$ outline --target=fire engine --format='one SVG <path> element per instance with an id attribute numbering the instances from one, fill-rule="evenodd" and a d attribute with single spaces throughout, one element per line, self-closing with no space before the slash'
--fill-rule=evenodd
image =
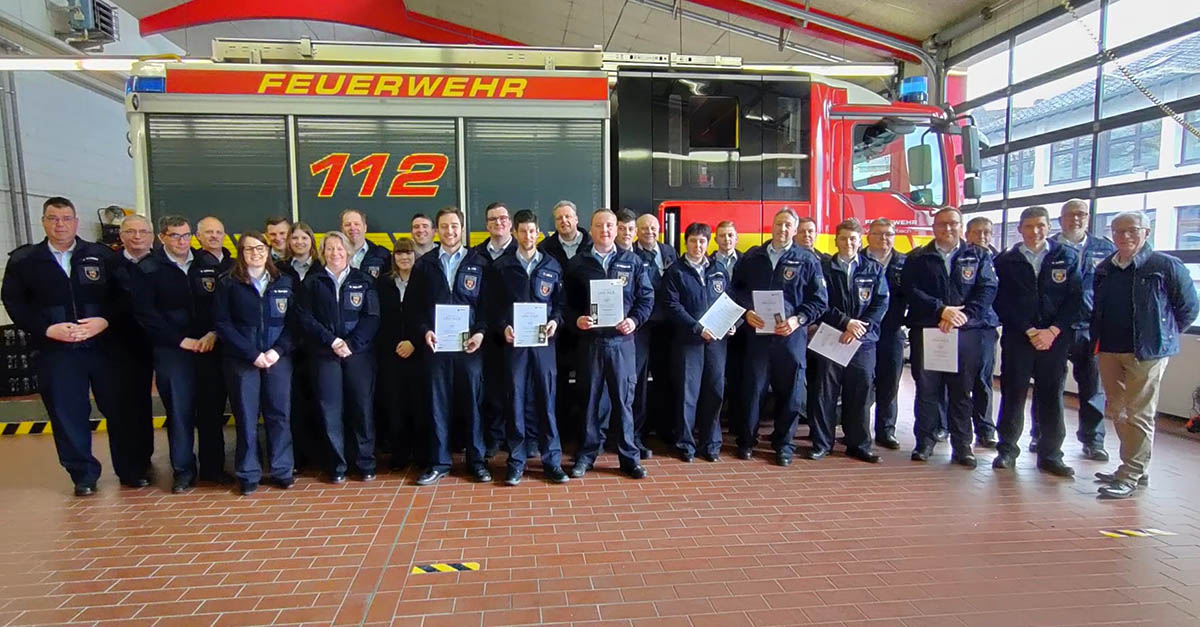
<path id="1" fill-rule="evenodd" d="M 307 222 L 319 231 L 336 226 L 337 214 L 350 207 L 367 213 L 372 240 L 385 245 L 408 231 L 412 217 L 452 204 L 464 208 L 473 243 L 485 238 L 483 211 L 491 201 L 537 212 L 545 230 L 552 228 L 551 208 L 562 198 L 575 202 L 583 219 L 598 207 L 626 208 L 660 216 L 665 241 L 678 247 L 683 230 L 692 222 L 734 221 L 743 249 L 768 239 L 773 214 L 785 206 L 817 220 L 820 248 L 832 249 L 832 228 L 843 219 L 887 217 L 897 224 L 897 246 L 903 251 L 930 238 L 931 211 L 978 195 L 978 134 L 972 124 L 916 97 L 894 103 L 859 85 L 816 72 L 789 66 L 749 65 L 736 58 L 672 54 L 606 53 L 598 49 L 581 49 L 217 39 L 211 60 L 155 59 L 136 63 L 128 81 L 126 101 L 139 214 L 222 217 L 230 233 L 259 228 L 273 214 Z"/>

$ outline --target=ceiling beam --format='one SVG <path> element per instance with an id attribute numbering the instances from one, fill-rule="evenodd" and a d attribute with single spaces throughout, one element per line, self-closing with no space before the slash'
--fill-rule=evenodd
<path id="1" fill-rule="evenodd" d="M 693 3 L 781 28 L 786 29 L 840 44 L 847 44 L 864 49 L 875 54 L 881 54 L 911 62 L 920 62 L 917 57 L 908 53 L 869 39 L 849 34 L 811 22 L 805 24 L 799 19 L 775 11 L 738 0 L 688 0 Z M 831 13 L 808 7 L 806 2 L 800 2 L 793 0 L 778 0 L 779 2 L 824 18 L 841 22 L 847 25 L 873 32 L 885 37 L 903 41 L 919 47 L 922 42 Z"/>
<path id="2" fill-rule="evenodd" d="M 362 27 L 413 39 L 427 43 L 456 44 L 525 45 L 520 42 L 409 10 L 401 0 L 289 0 L 282 2 L 271 0 L 191 0 L 182 4 L 141 18 L 139 23 L 140 35 L 146 36 L 190 27 L 222 22 L 262 19 L 288 19 L 320 21 Z"/>

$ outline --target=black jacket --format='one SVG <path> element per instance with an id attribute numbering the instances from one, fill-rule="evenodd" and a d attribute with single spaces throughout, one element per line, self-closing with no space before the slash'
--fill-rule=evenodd
<path id="1" fill-rule="evenodd" d="M 860 254 L 853 273 L 853 289 L 851 289 L 844 270 L 833 265 L 833 257 L 828 257 L 822 262 L 829 298 L 829 306 L 820 320 L 841 331 L 845 331 L 850 320 L 854 319 L 867 323 L 867 331 L 860 340 L 863 344 L 874 344 L 879 338 L 880 325 L 889 306 L 890 292 L 883 265 L 864 254 Z"/>
<path id="2" fill-rule="evenodd" d="M 420 352 L 425 345 L 423 339 L 415 336 L 408 309 L 395 284 L 395 275 L 388 273 L 381 276 L 376 282 L 376 290 L 378 297 L 380 318 L 378 331 L 376 337 L 377 350 L 382 355 L 390 355 L 394 357 L 397 345 L 406 339 L 412 343 L 416 352 Z M 409 288 L 406 295 L 412 293 Z M 410 273 L 410 288 L 412 277 Z"/>
<path id="3" fill-rule="evenodd" d="M 504 327 L 512 325 L 513 303 L 545 303 L 547 307 L 547 322 L 553 320 L 560 330 L 563 326 L 563 269 L 553 257 L 543 252 L 542 258 L 534 268 L 532 274 L 528 274 L 522 261 L 517 257 L 517 253 L 504 255 L 493 262 L 485 272 L 485 303 L 488 323 L 496 333 L 503 334 Z"/>
<path id="4" fill-rule="evenodd" d="M 659 299 L 669 319 L 680 332 L 673 336 L 676 340 L 689 344 L 702 344 L 706 341 L 700 336 L 704 329 L 699 321 L 708 310 L 731 286 L 731 278 L 722 265 L 710 259 L 704 270 L 703 280 L 698 272 L 685 260 L 681 260 L 669 267 L 664 276 L 663 287 Z M 716 340 L 724 340 L 722 336 Z"/>
<path id="5" fill-rule="evenodd" d="M 259 354 L 274 349 L 281 357 L 290 353 L 295 346 L 293 305 L 296 289 L 291 277 L 281 273 L 277 279 L 268 282 L 266 289 L 261 297 L 253 285 L 241 282 L 231 275 L 222 278 L 218 283 L 213 306 L 214 325 L 219 338 L 224 345 L 223 353 L 226 358 L 239 359 L 246 362 L 253 362 Z"/>
<path id="6" fill-rule="evenodd" d="M 362 270 L 350 268 L 339 292 L 332 277 L 323 267 L 319 272 L 308 271 L 296 303 L 296 319 L 305 336 L 306 344 L 311 355 L 329 357 L 334 355 L 331 345 L 336 338 L 342 338 L 352 353 L 360 353 L 370 351 L 380 324 L 380 307 L 375 285 L 375 279 Z"/>
<path id="7" fill-rule="evenodd" d="M 951 259 L 951 272 L 947 273 L 945 265 L 936 248 L 936 242 L 931 242 L 909 253 L 902 273 L 901 286 L 908 305 L 906 324 L 910 329 L 939 326 L 942 310 L 947 306 L 964 306 L 964 313 L 969 319 L 960 329 L 995 328 L 1000 324 L 992 306 L 996 296 L 997 282 L 991 252 L 962 240 Z"/>
<path id="8" fill-rule="evenodd" d="M 484 278 L 483 273 L 488 264 L 476 251 L 468 249 L 456 272 L 453 289 L 449 286 L 439 258 L 441 250 L 439 246 L 417 259 L 410 277 L 410 282 L 406 291 L 405 308 L 409 310 L 414 334 L 424 346 L 424 338 L 427 332 L 434 330 L 436 304 L 465 305 L 471 306 L 471 319 L 469 330 L 472 335 L 485 332 L 487 327 L 486 316 L 480 307 Z"/>
<path id="9" fill-rule="evenodd" d="M 202 249 L 195 250 L 194 254 L 197 258 L 204 257 L 208 263 L 216 265 L 218 276 L 223 276 L 229 273 L 234 264 L 234 257 L 232 252 L 226 248 L 222 258 L 219 262 L 214 255 Z"/>
<path id="10" fill-rule="evenodd" d="M 566 324 L 577 329 L 576 322 L 579 317 L 590 314 L 590 280 L 619 279 L 623 281 L 623 296 L 625 316 L 632 319 L 639 328 L 650 318 L 654 304 L 654 293 L 642 259 L 633 252 L 615 247 L 607 272 L 593 254 L 592 245 L 579 248 L 578 254 L 567 264 L 565 278 L 565 312 Z M 606 327 L 580 332 L 590 337 L 621 337 L 632 341 L 634 334 L 622 336 L 615 328 Z"/>
<path id="11" fill-rule="evenodd" d="M 1077 253 L 1069 247 L 1047 240 L 1048 251 L 1043 259 L 1039 273 L 1035 276 L 1032 266 L 1021 251 L 1021 243 L 1000 254 L 995 261 L 995 269 L 998 279 L 998 287 L 994 307 L 1006 332 L 1023 334 L 1031 328 L 1042 329 L 1054 326 L 1066 332 L 1078 321 L 1083 300 L 1081 272 Z"/>
<path id="12" fill-rule="evenodd" d="M 151 342 L 158 346 L 178 347 L 184 338 L 198 339 L 214 329 L 212 315 L 214 296 L 219 278 L 219 269 L 214 256 L 193 251 L 193 260 L 186 274 L 169 258 L 164 250 L 157 249 L 137 263 L 138 277 L 132 288 L 135 303 L 134 315 L 145 330 Z"/>
<path id="13" fill-rule="evenodd" d="M 372 281 L 388 271 L 391 266 L 391 253 L 387 248 L 366 240 L 367 250 L 363 259 L 357 269 L 361 270 L 371 276 Z M 356 251 L 349 253 L 352 260 Z"/>
<path id="14" fill-rule="evenodd" d="M 558 232 L 555 232 L 544 238 L 539 245 L 539 249 L 544 253 L 548 254 L 554 258 L 565 271 L 570 260 L 567 257 L 565 250 L 562 246 Z M 586 249 L 590 249 L 592 244 L 592 240 L 589 233 L 582 228 L 578 230 L 582 237 L 576 255 Z"/>

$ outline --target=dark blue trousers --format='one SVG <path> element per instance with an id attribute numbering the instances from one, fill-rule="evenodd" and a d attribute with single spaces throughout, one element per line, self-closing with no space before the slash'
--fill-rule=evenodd
<path id="1" fill-rule="evenodd" d="M 936 444 L 935 433 L 944 415 L 947 421 L 952 445 L 955 450 L 970 451 L 972 444 L 972 427 L 971 416 L 973 409 L 972 393 L 977 383 L 985 355 L 985 343 L 993 340 L 992 329 L 959 330 L 957 373 L 947 373 L 923 369 L 923 328 L 914 328 L 910 335 L 912 368 L 917 384 L 914 432 L 918 449 L 931 451 Z"/>
<path id="2" fill-rule="evenodd" d="M 482 430 L 480 405 L 482 401 L 482 355 L 477 351 L 471 354 L 460 352 L 433 353 L 429 355 L 428 396 L 431 421 L 430 433 L 431 437 L 430 465 L 432 469 L 447 472 L 452 465 L 451 446 L 451 435 L 456 416 L 465 423 L 466 453 L 468 467 L 474 470 L 485 466 L 485 448 Z"/>
<path id="3" fill-rule="evenodd" d="M 126 418 L 122 437 L 128 440 L 119 447 L 128 451 L 130 472 L 134 472 L 141 467 L 143 476 L 150 467 L 154 444 L 153 407 L 152 398 L 154 372 L 152 351 L 149 346 L 124 346 L 121 355 L 121 377 L 124 388 L 122 395 L 122 412 Z M 216 375 L 220 379 L 219 366 Z"/>
<path id="4" fill-rule="evenodd" d="M 296 468 L 328 468 L 326 440 L 318 412 L 319 408 L 312 382 L 312 371 L 311 358 L 306 348 L 294 350 L 291 355 L 293 372 L 292 381 L 292 408 L 290 419 L 294 455 Z"/>
<path id="5" fill-rule="evenodd" d="M 976 438 L 996 434 L 996 425 L 993 415 L 993 392 L 996 342 L 998 335 L 997 329 L 984 329 L 984 338 L 982 346 L 982 361 L 979 372 L 979 376 L 972 392 L 972 424 Z"/>
<path id="6" fill-rule="evenodd" d="M 483 422 L 485 444 L 488 449 L 498 447 L 506 441 L 506 420 L 509 391 L 507 387 L 510 380 L 510 373 L 506 371 L 507 366 L 505 356 L 507 345 L 503 338 L 497 339 L 494 333 L 486 333 L 481 347 L 483 363 L 483 397 L 481 409 L 481 418 Z"/>
<path id="7" fill-rule="evenodd" d="M 876 355 L 875 344 L 861 346 L 845 367 L 814 354 L 809 355 L 809 367 L 817 373 L 817 403 L 810 413 L 810 434 L 814 450 L 832 450 L 836 431 L 838 402 L 841 401 L 841 418 L 847 451 L 869 452 L 871 448 L 870 419 L 870 393 L 875 375 Z"/>
<path id="8" fill-rule="evenodd" d="M 1071 342 L 1067 352 L 1067 358 L 1072 366 L 1072 375 L 1077 387 L 1077 397 L 1079 401 L 1077 440 L 1087 447 L 1103 448 L 1106 432 L 1104 424 L 1104 409 L 1106 397 L 1099 378 L 1098 360 L 1089 332 L 1085 329 L 1073 329 L 1062 334 L 1071 334 Z M 1040 438 L 1038 410 L 1036 404 L 1031 409 L 1031 437 L 1036 440 Z"/>
<path id="9" fill-rule="evenodd" d="M 903 371 L 905 334 L 901 327 L 881 329 L 880 337 L 876 344 L 875 374 L 873 392 L 875 407 L 874 426 L 876 439 L 894 435 L 898 413 L 898 398 L 901 376 Z"/>
<path id="10" fill-rule="evenodd" d="M 260 369 L 242 360 L 227 358 L 223 360 L 226 383 L 235 420 L 237 437 L 235 452 L 235 475 L 241 482 L 258 483 L 263 475 L 258 453 L 258 419 L 261 413 L 265 425 L 266 445 L 270 476 L 280 480 L 292 478 L 294 463 L 290 425 L 292 364 L 289 357 L 284 356 L 268 369 Z"/>
<path id="11" fill-rule="evenodd" d="M 622 468 L 630 468 L 640 464 L 640 452 L 635 439 L 632 408 L 636 379 L 636 352 L 634 339 L 624 335 L 619 337 L 585 339 L 583 348 L 585 356 L 582 365 L 582 377 L 587 386 L 587 402 L 585 408 L 584 436 L 576 458 L 576 463 L 592 464 L 600 452 L 604 442 L 605 425 L 601 411 L 601 396 L 606 396 L 609 401 L 609 416 L 613 423 L 614 434 L 617 439 L 617 450 Z"/>
<path id="12" fill-rule="evenodd" d="M 225 394 L 219 358 L 211 353 L 200 354 L 178 348 L 161 346 L 154 349 L 154 361 L 159 393 L 165 408 L 167 417 L 166 424 L 171 465 L 176 480 L 191 481 L 197 478 L 197 459 L 194 446 L 199 439 L 200 476 L 214 478 L 222 472 L 224 467 L 224 412 Z"/>
<path id="13" fill-rule="evenodd" d="M 427 447 L 423 444 L 428 442 L 430 437 L 427 426 L 426 386 L 412 384 L 423 379 L 425 358 L 421 353 L 414 353 L 404 360 L 393 352 L 380 358 L 376 389 L 376 395 L 382 399 L 380 406 L 384 414 L 376 424 L 386 424 L 386 436 L 390 442 L 393 466 L 402 465 L 411 461 L 419 467 L 426 467 L 430 464 Z"/>
<path id="14" fill-rule="evenodd" d="M 551 346 L 519 348 L 504 346 L 503 360 L 510 375 L 511 391 L 507 423 L 507 442 L 509 449 L 508 470 L 522 472 L 525 466 L 529 444 L 536 442 L 542 458 L 543 468 L 559 467 L 562 463 L 562 450 L 556 423 L 555 409 L 557 365 L 555 347 Z"/>
<path id="15" fill-rule="evenodd" d="M 793 455 L 795 448 L 794 437 L 807 389 L 804 353 L 806 345 L 803 329 L 799 329 L 791 336 L 785 337 L 753 334 L 749 337 L 744 365 L 742 398 L 744 405 L 738 426 L 737 443 L 738 448 L 752 448 L 756 446 L 762 405 L 769 384 L 774 396 L 774 430 L 771 437 L 772 446 L 778 454 Z"/>
<path id="16" fill-rule="evenodd" d="M 655 433 L 666 442 L 673 441 L 672 432 L 675 426 L 675 409 L 669 401 L 675 388 L 672 384 L 671 355 L 674 348 L 671 343 L 672 331 L 670 325 L 657 321 L 650 321 L 635 331 L 637 381 L 634 396 L 633 410 L 635 429 L 635 441 L 640 448 L 649 434 Z"/>
<path id="17" fill-rule="evenodd" d="M 374 396 L 376 368 L 375 355 L 367 350 L 344 359 L 329 355 L 314 355 L 310 357 L 313 381 L 321 422 L 324 430 L 328 459 L 328 471 L 332 474 L 345 474 L 350 464 L 361 473 L 374 473 L 376 469 L 375 445 Z"/>
<path id="18" fill-rule="evenodd" d="M 557 363 L 556 392 L 556 415 L 560 437 L 567 442 L 577 442 L 582 438 L 584 417 L 584 411 L 580 401 L 586 397 L 586 391 L 582 384 L 580 373 L 585 356 L 579 331 L 571 329 L 575 321 L 565 321 L 557 332 L 555 337 Z"/>
<path id="19" fill-rule="evenodd" d="M 718 455 L 722 444 L 720 420 L 720 413 L 725 391 L 725 372 L 729 340 L 722 340 L 700 344 L 691 342 L 683 343 L 673 348 L 674 370 L 680 383 L 676 399 L 679 404 L 674 411 L 677 417 L 675 446 L 680 452 L 694 455 L 697 451 L 714 456 Z"/>
<path id="20" fill-rule="evenodd" d="M 36 359 L 40 393 L 51 423 L 54 440 L 60 462 L 76 484 L 96 482 L 101 473 L 100 463 L 91 453 L 92 434 L 90 420 L 92 407 L 89 398 L 89 388 L 95 398 L 97 407 L 106 419 L 110 450 L 115 471 L 120 479 L 130 481 L 144 477 L 146 464 L 136 438 L 130 437 L 126 428 L 128 423 L 121 398 L 123 388 L 118 367 L 119 360 L 113 357 L 112 346 L 94 345 L 86 347 L 62 348 L 45 348 L 38 353 Z"/>
<path id="21" fill-rule="evenodd" d="M 1023 333 L 1015 331 L 1004 335 L 1001 341 L 1002 351 L 1001 396 L 998 452 L 1016 458 L 1020 452 L 1019 441 L 1024 431 L 1025 403 L 1032 376 L 1033 382 L 1033 402 L 1039 419 L 1038 458 L 1039 462 L 1053 462 L 1062 460 L 1061 447 L 1065 437 L 1062 397 L 1065 382 L 1067 355 L 1072 338 L 1062 334 L 1047 351 L 1037 351 Z"/>

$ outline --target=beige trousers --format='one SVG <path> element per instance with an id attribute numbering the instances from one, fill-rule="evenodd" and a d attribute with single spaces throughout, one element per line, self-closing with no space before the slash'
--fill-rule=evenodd
<path id="1" fill-rule="evenodd" d="M 1115 473 L 1119 480 L 1135 484 L 1148 471 L 1155 428 L 1155 421 L 1162 377 L 1169 358 L 1138 361 L 1132 353 L 1110 353 L 1100 352 L 1098 357 L 1100 378 L 1106 395 L 1105 415 L 1113 421 L 1120 441 L 1120 455 L 1122 463 Z"/>

